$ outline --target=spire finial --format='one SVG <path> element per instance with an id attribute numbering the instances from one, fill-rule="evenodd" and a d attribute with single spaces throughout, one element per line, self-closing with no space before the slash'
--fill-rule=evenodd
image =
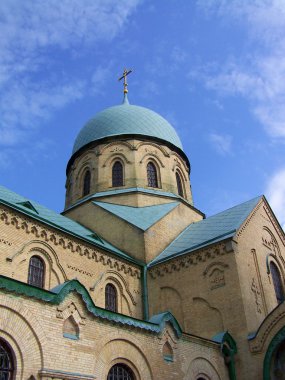
<path id="1" fill-rule="evenodd" d="M 129 75 L 132 71 L 131 69 L 127 69 L 125 68 L 122 76 L 118 79 L 119 81 L 123 79 L 124 79 L 124 96 L 125 94 L 125 97 L 128 92 L 127 85 L 128 87 L 127 79 L 127 75 Z"/>

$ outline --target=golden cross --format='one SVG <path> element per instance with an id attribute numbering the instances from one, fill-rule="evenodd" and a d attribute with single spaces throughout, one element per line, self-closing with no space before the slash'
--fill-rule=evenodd
<path id="1" fill-rule="evenodd" d="M 132 71 L 130 68 L 129 70 L 125 68 L 122 76 L 118 79 L 119 81 L 123 79 L 124 79 L 124 94 L 127 94 L 128 92 L 127 85 L 128 87 L 127 80 L 127 75 L 129 75 Z"/>

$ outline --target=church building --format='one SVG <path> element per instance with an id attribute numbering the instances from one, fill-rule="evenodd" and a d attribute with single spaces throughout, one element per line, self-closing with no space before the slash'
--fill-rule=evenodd
<path id="1" fill-rule="evenodd" d="M 123 103 L 106 109 L 95 115 L 78 133 L 66 171 L 66 197 L 64 211 L 60 214 L 0 186 L 0 380 L 270 380 L 285 379 L 285 234 L 263 195 L 207 218 L 193 203 L 190 177 L 191 165 L 178 135 L 170 123 L 152 110 L 128 102 L 125 70 Z"/>

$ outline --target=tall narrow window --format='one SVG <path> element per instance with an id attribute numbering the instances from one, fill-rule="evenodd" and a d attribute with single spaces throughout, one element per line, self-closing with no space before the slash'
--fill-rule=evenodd
<path id="1" fill-rule="evenodd" d="M 83 187 L 83 196 L 85 196 L 89 194 L 90 192 L 91 174 L 89 170 L 87 170 L 84 176 Z"/>
<path id="2" fill-rule="evenodd" d="M 167 342 L 166 342 L 163 347 L 163 356 L 165 361 L 168 362 L 173 362 L 173 351 L 171 345 Z"/>
<path id="3" fill-rule="evenodd" d="M 135 380 L 135 377 L 132 370 L 126 365 L 122 363 L 121 363 L 114 365 L 110 370 L 108 374 L 107 380 Z"/>
<path id="4" fill-rule="evenodd" d="M 176 176 L 177 188 L 178 194 L 182 197 L 184 196 L 183 189 L 182 181 L 181 178 L 180 174 L 176 171 Z"/>
<path id="5" fill-rule="evenodd" d="M 112 186 L 115 187 L 119 186 L 123 186 L 123 166 L 120 161 L 116 161 L 113 166 L 112 169 Z"/>
<path id="6" fill-rule="evenodd" d="M 278 304 L 284 301 L 284 292 L 281 278 L 280 273 L 276 265 L 276 264 L 271 261 L 270 264 L 270 270 L 272 277 L 274 287 L 277 300 Z"/>
<path id="7" fill-rule="evenodd" d="M 158 186 L 158 182 L 157 171 L 155 165 L 151 162 L 150 161 L 147 165 L 147 177 L 148 185 L 149 187 L 153 187 L 157 188 Z"/>
<path id="8" fill-rule="evenodd" d="M 28 284 L 36 286 L 42 288 L 44 287 L 44 278 L 45 266 L 43 261 L 40 257 L 36 256 L 32 256 L 29 263 Z"/>
<path id="9" fill-rule="evenodd" d="M 2 340 L 0 340 L 0 379 L 3 380 L 12 380 L 14 377 L 14 365 L 13 356 L 11 351 L 7 344 Z"/>
<path id="10" fill-rule="evenodd" d="M 109 283 L 109 284 L 106 285 L 105 290 L 105 308 L 108 310 L 115 312 L 117 312 L 117 292 L 115 286 Z"/>

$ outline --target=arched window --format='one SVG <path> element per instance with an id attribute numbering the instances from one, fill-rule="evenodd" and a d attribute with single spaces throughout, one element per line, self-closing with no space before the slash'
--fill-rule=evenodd
<path id="1" fill-rule="evenodd" d="M 282 284 L 281 276 L 279 271 L 275 263 L 271 261 L 270 264 L 270 270 L 272 277 L 274 287 L 277 300 L 278 304 L 284 301 L 284 292 Z"/>
<path id="2" fill-rule="evenodd" d="M 11 350 L 7 344 L 7 343 L 0 339 L 0 379 L 3 380 L 12 380 L 14 377 L 14 371 L 15 367 L 13 357 Z"/>
<path id="3" fill-rule="evenodd" d="M 176 171 L 176 176 L 177 188 L 178 194 L 182 197 L 184 196 L 183 187 L 181 178 L 180 174 Z"/>
<path id="4" fill-rule="evenodd" d="M 135 377 L 132 370 L 126 365 L 122 363 L 121 363 L 114 365 L 110 370 L 108 374 L 107 380 L 135 380 Z"/>
<path id="5" fill-rule="evenodd" d="M 40 257 L 36 256 L 32 256 L 29 263 L 28 284 L 36 286 L 42 288 L 44 287 L 44 278 L 45 266 L 43 261 Z"/>
<path id="6" fill-rule="evenodd" d="M 271 374 L 270 379 L 275 380 L 284 378 L 285 368 L 285 341 L 284 341 L 279 344 L 273 355 L 273 357 L 271 361 L 270 376 Z"/>
<path id="7" fill-rule="evenodd" d="M 108 310 L 115 312 L 117 312 L 117 292 L 115 286 L 109 283 L 109 284 L 106 285 L 105 290 L 105 308 Z"/>
<path id="8" fill-rule="evenodd" d="M 123 186 L 123 166 L 120 161 L 116 161 L 113 166 L 112 169 L 112 186 L 115 187 L 119 186 Z"/>
<path id="9" fill-rule="evenodd" d="M 84 176 L 83 185 L 83 196 L 85 196 L 89 194 L 90 192 L 91 174 L 89 170 L 87 170 Z"/>
<path id="10" fill-rule="evenodd" d="M 149 187 L 153 187 L 157 188 L 158 186 L 158 180 L 157 171 L 155 165 L 151 162 L 150 161 L 147 165 L 147 179 L 148 185 Z"/>

